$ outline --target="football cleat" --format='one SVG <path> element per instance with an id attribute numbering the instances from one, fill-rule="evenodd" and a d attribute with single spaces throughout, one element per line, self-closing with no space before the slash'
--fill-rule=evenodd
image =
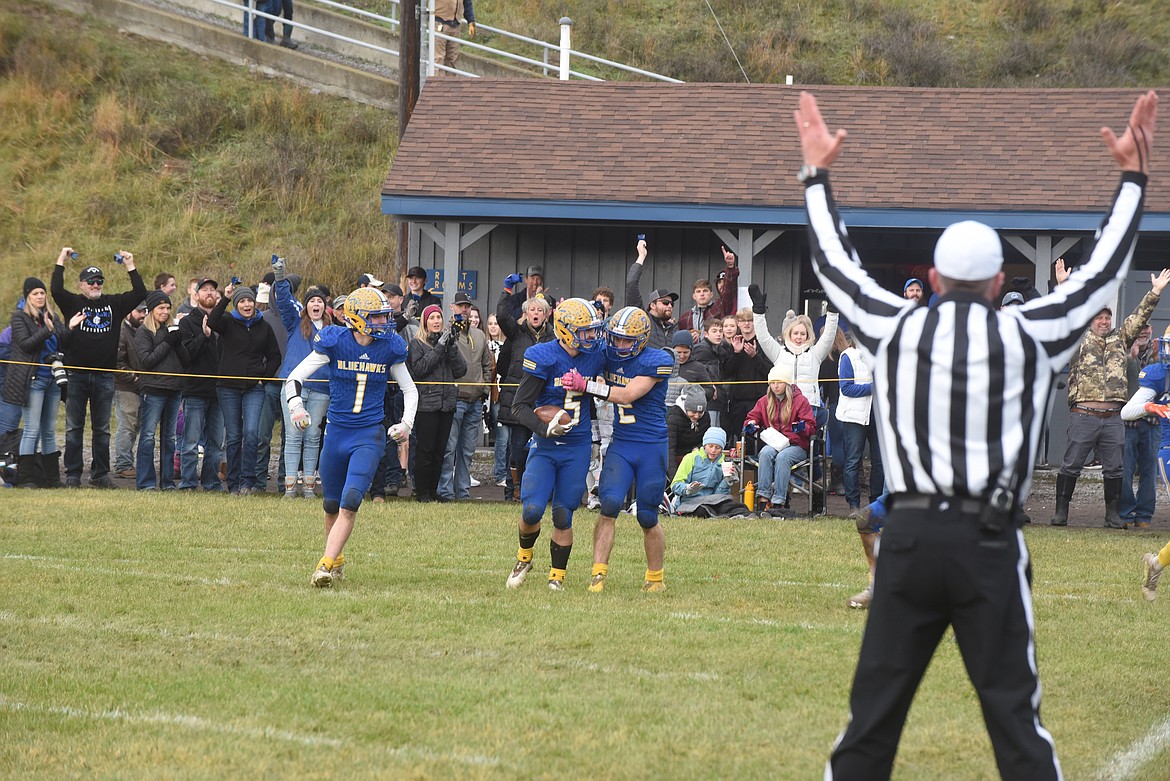
<path id="1" fill-rule="evenodd" d="M 394 333 L 393 310 L 385 294 L 376 288 L 368 287 L 356 290 L 347 296 L 342 311 L 342 319 L 350 329 L 377 339 L 389 339 Z M 380 322 L 373 322 L 376 318 Z"/>
<path id="2" fill-rule="evenodd" d="M 603 592 L 607 576 L 603 573 L 599 573 L 594 575 L 588 587 L 588 592 L 597 593 Z"/>
<path id="3" fill-rule="evenodd" d="M 322 563 L 318 567 L 314 572 L 311 578 L 311 584 L 316 587 L 321 588 L 328 588 L 333 586 L 334 582 L 334 573 L 326 564 Z"/>
<path id="4" fill-rule="evenodd" d="M 517 560 L 513 569 L 507 579 L 506 584 L 507 588 L 517 588 L 522 585 L 527 575 L 531 570 L 533 565 L 531 561 L 525 562 Z"/>
<path id="5" fill-rule="evenodd" d="M 559 592 L 564 590 L 564 586 L 563 581 L 556 579 L 550 579 L 548 582 L 548 586 L 551 591 Z"/>
<path id="6" fill-rule="evenodd" d="M 1143 580 L 1141 588 L 1144 598 L 1148 601 L 1154 601 L 1157 595 L 1156 591 L 1159 579 L 1163 569 L 1159 563 L 1156 555 L 1152 553 L 1146 553 L 1142 555 L 1143 571 Z"/>
<path id="7" fill-rule="evenodd" d="M 563 347 L 585 353 L 595 353 L 604 346 L 603 323 L 593 305 L 582 298 L 572 298 L 564 301 L 556 307 L 552 316 L 554 334 Z"/>
<path id="8" fill-rule="evenodd" d="M 619 359 L 625 359 L 638 355 L 645 347 L 648 342 L 651 326 L 649 315 L 643 310 L 637 307 L 627 306 L 617 311 L 606 323 L 606 340 L 610 354 Z"/>
<path id="9" fill-rule="evenodd" d="M 662 581 L 645 581 L 640 589 L 644 592 L 651 593 L 664 592 L 666 589 L 666 584 Z"/>
<path id="10" fill-rule="evenodd" d="M 334 582 L 344 580 L 345 561 L 343 556 L 339 555 L 335 560 L 331 572 Z"/>
<path id="11" fill-rule="evenodd" d="M 847 601 L 847 606 L 852 609 L 864 610 L 868 609 L 872 600 L 872 591 L 871 587 L 867 587 L 866 589 L 851 597 Z"/>

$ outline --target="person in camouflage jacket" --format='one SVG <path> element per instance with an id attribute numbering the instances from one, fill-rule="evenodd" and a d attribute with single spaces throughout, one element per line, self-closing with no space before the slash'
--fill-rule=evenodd
<path id="1" fill-rule="evenodd" d="M 1071 359 L 1068 386 L 1070 414 L 1065 452 L 1057 478 L 1055 512 L 1051 525 L 1067 525 L 1068 508 L 1079 475 L 1090 453 L 1095 453 L 1102 466 L 1105 507 L 1104 526 L 1111 528 L 1126 528 L 1119 513 L 1122 484 L 1122 459 L 1126 432 L 1119 412 L 1128 398 L 1127 361 L 1131 347 L 1142 330 L 1147 325 L 1164 289 L 1170 281 L 1170 270 L 1164 269 L 1159 275 L 1151 275 L 1151 289 L 1119 328 L 1113 328 L 1113 311 L 1106 307 L 1093 319 Z M 1064 282 L 1070 275 L 1062 259 L 1057 261 L 1055 271 L 1057 284 Z"/>

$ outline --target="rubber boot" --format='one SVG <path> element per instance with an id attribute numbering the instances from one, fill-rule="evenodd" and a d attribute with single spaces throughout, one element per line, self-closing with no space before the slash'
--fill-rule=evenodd
<path id="1" fill-rule="evenodd" d="M 17 478 L 15 488 L 40 488 L 44 480 L 39 456 L 35 454 L 19 455 L 17 461 Z"/>
<path id="2" fill-rule="evenodd" d="M 1128 528 L 1128 524 L 1121 520 L 1119 513 L 1119 506 L 1122 482 L 1122 478 L 1104 478 L 1105 517 L 1104 524 L 1105 528 L 1124 529 Z"/>
<path id="3" fill-rule="evenodd" d="M 1076 482 L 1078 477 L 1058 474 L 1056 485 L 1056 507 L 1054 515 L 1049 523 L 1054 526 L 1067 526 L 1069 506 Z"/>
<path id="4" fill-rule="evenodd" d="M 42 486 L 46 488 L 63 488 L 64 486 L 60 478 L 60 465 L 61 451 L 40 455 L 40 459 L 43 475 L 43 481 Z"/>

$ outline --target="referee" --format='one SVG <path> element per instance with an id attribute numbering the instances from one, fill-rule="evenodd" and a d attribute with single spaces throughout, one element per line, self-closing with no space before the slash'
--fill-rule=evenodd
<path id="1" fill-rule="evenodd" d="M 861 267 L 831 194 L 827 169 L 839 155 L 846 131 L 828 132 L 813 95 L 803 92 L 795 116 L 804 162 L 802 170 L 814 268 L 831 301 L 854 327 L 858 345 L 874 370 L 874 411 L 892 504 L 881 543 L 871 605 L 850 698 L 850 721 L 835 745 L 826 768 L 825 779 L 888 779 L 905 719 L 923 673 L 948 625 L 953 626 L 962 657 L 979 697 L 1001 778 L 1037 781 L 1062 778 L 1052 737 L 1040 722 L 1040 692 L 1033 632 L 1030 558 L 1019 528 L 1054 373 L 1065 364 L 1089 322 L 1114 296 L 1126 271 L 1137 238 L 1158 99 L 1152 91 L 1136 99 L 1126 132 L 1119 139 L 1106 127 L 1100 132 L 1122 178 L 1089 260 L 1050 295 L 997 312 L 1003 279 L 1001 242 L 992 228 L 969 220 L 949 226 L 939 239 L 928 279 L 940 300 L 923 308 L 881 288 Z"/>

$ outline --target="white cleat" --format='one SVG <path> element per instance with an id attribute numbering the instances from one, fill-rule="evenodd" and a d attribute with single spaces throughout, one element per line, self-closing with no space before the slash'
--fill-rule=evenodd
<path id="1" fill-rule="evenodd" d="M 507 579 L 506 584 L 507 588 L 514 589 L 522 585 L 527 575 L 532 570 L 532 561 L 524 562 L 518 560 Z"/>
<path id="2" fill-rule="evenodd" d="M 328 588 L 333 586 L 335 575 L 326 565 L 322 564 L 314 572 L 311 578 L 311 584 L 316 587 L 321 588 Z"/>

